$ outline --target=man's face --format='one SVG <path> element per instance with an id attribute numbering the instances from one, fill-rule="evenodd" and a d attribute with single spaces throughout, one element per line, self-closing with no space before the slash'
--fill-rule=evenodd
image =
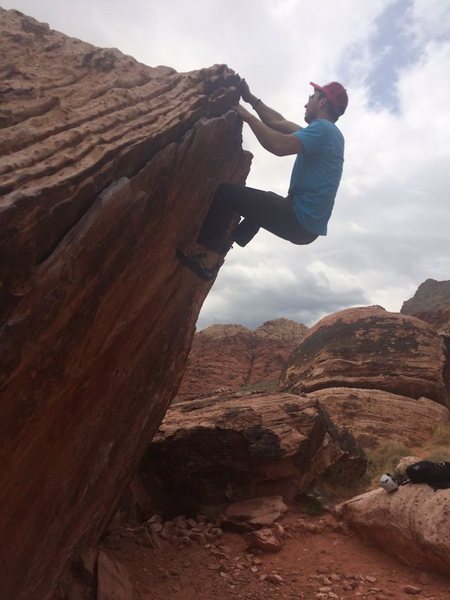
<path id="1" fill-rule="evenodd" d="M 310 123 L 317 118 L 321 104 L 321 99 L 324 98 L 323 94 L 318 90 L 314 90 L 313 94 L 310 95 L 307 103 L 305 106 L 305 117 L 304 115 L 305 122 Z"/>

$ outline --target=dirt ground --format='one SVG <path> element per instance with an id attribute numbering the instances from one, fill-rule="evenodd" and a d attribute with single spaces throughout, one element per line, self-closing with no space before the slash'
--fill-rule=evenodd
<path id="1" fill-rule="evenodd" d="M 323 600 L 372 599 L 377 600 L 417 598 L 424 600 L 450 600 L 450 576 L 422 571 L 404 565 L 380 550 L 363 542 L 353 533 L 341 525 L 330 515 L 312 517 L 301 513 L 292 506 L 289 511 L 280 522 L 285 529 L 282 551 L 275 553 L 249 553 L 244 537 L 240 533 L 226 532 L 214 543 L 200 545 L 194 542 L 190 545 L 178 548 L 163 539 L 159 549 L 144 547 L 133 541 L 123 540 L 119 547 L 103 549 L 113 558 L 126 567 L 134 587 L 134 599 L 139 600 L 207 600 L 236 599 L 258 600 L 268 598 L 298 600 Z"/>

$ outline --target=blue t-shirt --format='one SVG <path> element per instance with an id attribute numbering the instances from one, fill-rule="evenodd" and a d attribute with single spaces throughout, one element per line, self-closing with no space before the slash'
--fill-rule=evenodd
<path id="1" fill-rule="evenodd" d="M 305 152 L 298 155 L 293 168 L 289 189 L 289 193 L 293 198 L 293 203 L 296 215 L 301 225 L 311 233 L 319 235 L 327 235 L 327 223 L 331 215 L 335 198 L 342 174 L 344 157 L 344 137 L 334 123 L 323 119 L 318 119 L 313 121 L 306 127 L 294 133 L 301 141 Z"/>

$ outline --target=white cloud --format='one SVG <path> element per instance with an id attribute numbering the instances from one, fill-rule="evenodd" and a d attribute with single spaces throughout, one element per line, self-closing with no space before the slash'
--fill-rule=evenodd
<path id="1" fill-rule="evenodd" d="M 412 4 L 409 14 L 411 20 L 406 24 L 405 28 L 408 33 L 414 36 L 419 44 L 426 44 L 430 38 L 450 36 L 450 3 L 446 0 L 415 0 Z"/>

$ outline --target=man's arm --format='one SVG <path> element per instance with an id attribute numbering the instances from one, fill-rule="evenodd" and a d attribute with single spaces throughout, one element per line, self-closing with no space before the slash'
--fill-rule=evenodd
<path id="1" fill-rule="evenodd" d="M 296 135 L 283 133 L 276 131 L 261 121 L 241 105 L 238 105 L 232 108 L 250 127 L 260 143 L 266 150 L 278 156 L 284 156 L 302 153 L 303 149 L 302 143 Z"/>
<path id="2" fill-rule="evenodd" d="M 301 127 L 297 124 L 287 120 L 279 113 L 269 107 L 251 93 L 247 82 L 243 78 L 240 88 L 242 98 L 245 102 L 249 103 L 256 112 L 262 121 L 270 128 L 281 133 L 288 134 L 298 131 Z"/>

